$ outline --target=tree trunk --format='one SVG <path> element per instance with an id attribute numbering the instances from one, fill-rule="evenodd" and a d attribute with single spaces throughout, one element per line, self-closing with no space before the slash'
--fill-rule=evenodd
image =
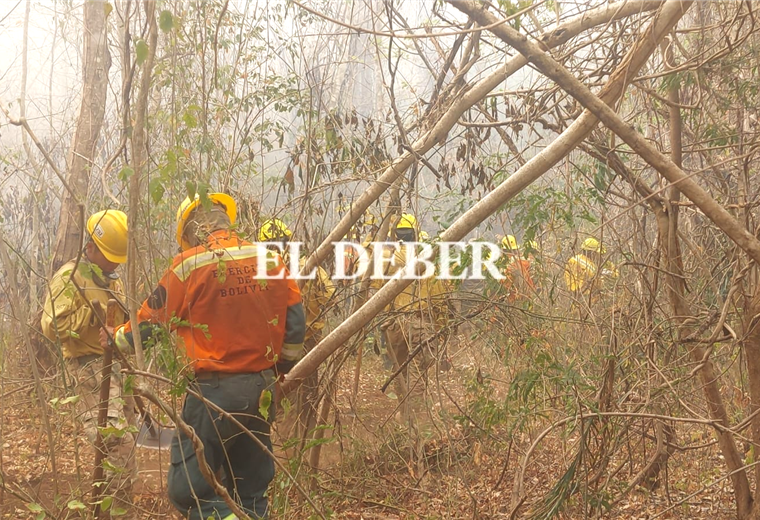
<path id="1" fill-rule="evenodd" d="M 28 275 L 29 301 L 30 306 L 34 306 L 36 301 L 41 295 L 41 276 L 43 272 L 41 256 L 40 221 L 40 204 L 37 198 L 42 196 L 42 189 L 32 189 L 30 195 L 30 199 L 32 204 L 31 213 L 32 222 L 31 247 L 33 254 L 31 261 L 30 271 Z M 22 120 L 26 120 L 26 95 L 28 71 L 28 34 L 31 0 L 27 0 L 25 8 L 22 51 L 22 88 L 19 100 L 19 115 Z M 37 160 L 30 144 L 27 132 L 21 132 L 23 147 L 37 178 L 38 187 L 43 183 L 42 167 Z"/>
<path id="2" fill-rule="evenodd" d="M 673 320 L 679 327 L 677 335 L 679 343 L 690 333 L 683 324 L 691 312 L 685 297 L 686 285 L 683 276 L 683 264 L 678 236 L 678 219 L 680 192 L 676 186 L 671 186 L 668 192 L 668 199 L 665 207 L 659 206 L 655 214 L 658 227 L 659 244 L 661 252 L 660 263 L 665 273 L 666 287 Z M 670 124 L 669 129 L 671 153 L 671 159 L 678 167 L 682 168 L 682 123 L 679 105 L 680 101 L 680 84 L 676 79 L 669 87 L 668 98 L 672 103 L 669 107 Z M 675 433 L 671 424 L 661 422 L 661 431 L 665 438 L 663 446 L 643 476 L 642 485 L 651 490 L 656 488 L 661 470 L 664 468 L 673 450 L 670 446 Z M 665 59 L 666 68 L 670 69 L 674 66 L 673 61 L 672 44 L 667 49 Z M 662 436 L 658 434 L 658 444 Z"/>
<path id="3" fill-rule="evenodd" d="M 68 182 L 74 193 L 74 197 L 66 191 L 63 195 L 61 213 L 53 254 L 53 270 L 57 270 L 63 263 L 75 257 L 81 244 L 83 230 L 78 229 L 78 206 L 86 202 L 89 181 L 95 147 L 103 124 L 107 95 L 108 73 L 111 63 L 107 39 L 106 2 L 99 0 L 93 0 L 84 2 L 83 55 L 83 79 L 81 103 L 74 138 L 67 158 Z"/>
<path id="4" fill-rule="evenodd" d="M 149 25 L 148 34 L 149 53 L 143 65 L 140 88 L 135 108 L 135 123 L 132 135 L 132 154 L 134 165 L 134 173 L 130 179 L 128 224 L 130 230 L 128 244 L 128 273 L 127 298 L 131 322 L 133 330 L 139 330 L 137 317 L 138 303 L 141 299 L 138 294 L 138 263 L 140 259 L 137 240 L 139 235 L 137 218 L 140 201 L 141 181 L 146 172 L 148 161 L 146 127 L 148 118 L 147 113 L 151 79 L 157 44 L 157 29 L 155 15 L 155 1 L 146 0 L 144 4 Z M 143 349 L 140 334 L 134 334 L 134 340 L 136 355 L 136 364 L 140 370 L 144 370 L 145 366 Z"/>
<path id="5" fill-rule="evenodd" d="M 758 316 L 760 312 L 760 291 L 756 291 L 752 297 L 747 299 L 744 307 L 743 320 L 744 338 L 743 345 L 747 368 L 751 400 L 749 413 L 754 413 L 760 406 L 760 320 Z M 760 414 L 752 419 L 752 433 L 753 449 L 756 460 L 760 450 Z M 760 468 L 755 468 L 756 481 L 760 483 Z"/>

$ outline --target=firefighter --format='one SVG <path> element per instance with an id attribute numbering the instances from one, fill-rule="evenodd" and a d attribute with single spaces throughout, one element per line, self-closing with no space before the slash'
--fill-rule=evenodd
<path id="1" fill-rule="evenodd" d="M 287 243 L 290 239 L 292 235 L 292 231 L 288 227 L 283 221 L 277 218 L 272 218 L 265 221 L 261 226 L 258 233 L 258 241 L 263 243 L 268 242 L 278 242 Z"/>
<path id="2" fill-rule="evenodd" d="M 230 196 L 222 193 L 208 194 L 209 204 L 201 204 L 200 197 L 186 198 L 178 210 L 176 238 L 182 249 L 138 313 L 141 332 L 152 328 L 143 326 L 147 322 L 168 324 L 178 335 L 193 374 L 190 388 L 204 398 L 187 393 L 181 417 L 202 441 L 205 458 L 213 473 L 224 470 L 224 482 L 230 494 L 250 516 L 260 518 L 268 515 L 267 489 L 274 476 L 270 437 L 271 403 L 276 379 L 288 372 L 302 355 L 305 330 L 305 318 L 299 289 L 279 255 L 242 239 L 232 229 L 236 219 L 236 203 Z M 236 519 L 228 506 L 202 475 L 192 440 L 182 432 L 172 440 L 171 465 L 168 474 L 168 495 L 175 507 L 189 519 Z M 116 331 L 115 340 L 119 347 L 131 344 L 133 331 L 127 323 Z M 204 400 L 208 400 L 236 417 L 248 431 L 243 433 L 230 419 L 207 406 Z M 247 433 L 252 433 L 267 449 L 262 449 Z"/>
<path id="3" fill-rule="evenodd" d="M 385 328 L 385 336 L 387 351 L 395 365 L 399 366 L 406 362 L 410 353 L 421 344 L 423 349 L 417 357 L 423 371 L 440 357 L 437 345 L 441 342 L 434 339 L 438 330 L 447 325 L 450 312 L 447 299 L 449 292 L 443 282 L 434 275 L 425 279 L 415 281 L 393 300 L 387 309 L 391 314 L 391 318 Z M 414 242 L 418 239 L 419 229 L 416 217 L 412 214 L 406 213 L 401 215 L 394 229 L 395 235 L 400 244 L 395 253 L 384 252 L 390 258 L 386 275 L 391 276 L 405 266 L 408 242 Z M 443 356 L 439 366 L 443 371 L 451 367 L 448 360 Z"/>
<path id="4" fill-rule="evenodd" d="M 606 281 L 617 278 L 618 274 L 617 268 L 610 261 L 603 263 L 603 257 L 606 253 L 606 248 L 595 237 L 588 237 L 582 244 L 582 252 L 570 258 L 565 266 L 564 277 L 568 289 L 575 294 L 587 294 L 596 289 L 598 291 Z"/>
<path id="5" fill-rule="evenodd" d="M 502 285 L 506 291 L 508 300 L 511 304 L 518 300 L 528 299 L 534 296 L 536 289 L 531 273 L 531 262 L 520 254 L 520 250 L 516 238 L 512 235 L 506 235 L 501 241 L 500 245 L 502 252 L 506 257 L 506 264 L 503 273 L 505 277 L 502 281 Z"/>
<path id="6" fill-rule="evenodd" d="M 75 403 L 76 413 L 90 442 L 94 443 L 98 435 L 97 422 L 102 363 L 104 348 L 100 340 L 101 323 L 88 303 L 97 299 L 104 307 L 109 299 L 123 300 L 123 286 L 115 269 L 127 260 L 127 215 L 120 211 L 109 209 L 92 214 L 86 221 L 87 240 L 80 261 L 72 260 L 63 265 L 50 281 L 41 319 L 42 332 L 51 342 L 60 343 L 68 374 L 72 377 L 75 391 L 79 398 Z M 104 456 L 108 463 L 105 474 L 106 482 L 102 495 L 114 497 L 113 511 L 120 509 L 130 511 L 132 502 L 131 491 L 136 472 L 134 456 L 135 438 L 130 429 L 135 423 L 132 399 L 124 395 L 118 367 L 114 366 L 112 370 L 108 408 L 108 424 L 119 432 L 104 438 Z M 120 308 L 116 318 L 120 324 L 127 318 Z"/>

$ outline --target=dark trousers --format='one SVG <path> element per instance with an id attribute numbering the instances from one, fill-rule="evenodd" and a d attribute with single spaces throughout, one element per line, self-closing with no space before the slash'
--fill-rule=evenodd
<path id="1" fill-rule="evenodd" d="M 253 518 L 267 518 L 267 489 L 274 476 L 274 463 L 268 454 L 252 439 L 230 420 L 194 396 L 187 394 L 181 418 L 194 429 L 204 446 L 206 462 L 217 476 L 220 469 L 224 470 L 224 483 L 232 498 Z M 191 386 L 208 400 L 231 414 L 251 432 L 271 451 L 270 424 L 259 412 L 261 395 L 264 390 L 271 390 L 274 403 L 274 373 L 270 370 L 258 373 L 238 374 L 201 374 Z M 171 465 L 168 475 L 168 495 L 175 507 L 189 519 L 222 519 L 233 513 L 228 506 L 206 481 L 200 471 L 198 461 L 190 439 L 181 433 L 172 440 Z M 270 419 L 275 408 L 269 407 Z"/>

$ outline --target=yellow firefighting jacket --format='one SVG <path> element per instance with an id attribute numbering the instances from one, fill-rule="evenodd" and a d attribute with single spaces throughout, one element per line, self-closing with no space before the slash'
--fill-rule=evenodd
<path id="1" fill-rule="evenodd" d="M 301 290 L 302 298 L 306 316 L 306 340 L 318 336 L 325 326 L 325 313 L 327 304 L 335 292 L 335 287 L 327 272 L 321 267 L 317 265 L 316 272 L 316 278 L 307 280 Z M 302 257 L 299 261 L 299 265 L 302 270 L 305 265 L 306 258 Z"/>
<path id="2" fill-rule="evenodd" d="M 610 262 L 605 263 L 597 277 L 597 266 L 593 261 L 583 254 L 578 254 L 568 260 L 565 269 L 564 276 L 566 284 L 569 290 L 575 292 L 586 292 L 591 290 L 592 286 L 600 286 L 607 279 L 613 279 L 618 277 L 618 272 L 616 267 Z M 590 283 L 593 279 L 594 283 Z"/>
<path id="3" fill-rule="evenodd" d="M 431 310 L 436 323 L 444 326 L 449 314 L 447 299 L 450 292 L 443 280 L 438 279 L 434 274 L 428 278 L 416 280 L 399 294 L 386 309 L 390 311 L 413 312 Z M 386 276 L 392 276 L 406 266 L 407 245 L 402 243 L 395 252 L 388 249 L 383 250 L 384 258 L 390 259 L 385 272 Z M 374 280 L 372 288 L 378 288 L 385 284 L 388 280 Z"/>
<path id="4" fill-rule="evenodd" d="M 96 273 L 92 264 L 82 258 L 74 273 L 74 260 L 63 265 L 51 279 L 43 310 L 41 321 L 42 333 L 53 342 L 60 338 L 64 358 L 70 359 L 93 354 L 102 355 L 103 351 L 99 339 L 100 323 L 85 300 L 98 300 L 104 309 L 109 298 L 123 298 L 123 287 L 120 280 L 102 280 Z M 120 309 L 116 315 L 117 323 L 123 323 L 126 317 Z M 82 290 L 83 295 L 71 281 L 71 277 Z"/>

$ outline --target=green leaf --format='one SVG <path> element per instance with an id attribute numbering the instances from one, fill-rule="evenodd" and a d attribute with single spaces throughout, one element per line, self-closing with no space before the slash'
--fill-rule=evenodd
<path id="1" fill-rule="evenodd" d="M 114 507 L 111 512 L 111 516 L 114 517 L 123 516 L 127 514 L 127 510 L 123 508 L 118 507 Z"/>
<path id="2" fill-rule="evenodd" d="M 76 403 L 80 400 L 80 396 L 79 395 L 75 395 L 66 398 L 60 401 L 60 404 L 63 405 L 71 403 Z"/>
<path id="3" fill-rule="evenodd" d="M 267 420 L 269 419 L 269 409 L 272 403 L 272 392 L 269 390 L 265 390 L 260 394 L 259 405 L 259 412 L 264 419 Z"/>
<path id="4" fill-rule="evenodd" d="M 29 510 L 34 513 L 44 513 L 44 510 L 40 504 L 36 503 L 28 503 L 26 505 Z"/>
<path id="5" fill-rule="evenodd" d="M 137 65 L 141 65 L 147 59 L 149 49 L 147 43 L 143 40 L 145 39 L 141 39 L 137 42 L 135 50 L 136 56 L 136 61 Z"/>
<path id="6" fill-rule="evenodd" d="M 197 119 L 189 110 L 184 112 L 182 119 L 185 124 L 188 128 L 195 128 L 198 124 Z"/>
<path id="7" fill-rule="evenodd" d="M 105 471 L 109 471 L 117 474 L 122 473 L 123 473 L 124 469 L 122 468 L 117 467 L 110 462 L 106 459 L 104 459 L 102 463 L 103 464 L 101 464 Z M 104 481 L 103 484 L 107 484 Z"/>
<path id="8" fill-rule="evenodd" d="M 122 438 L 126 432 L 126 429 L 118 428 L 110 425 L 102 428 L 98 428 L 102 437 L 106 439 L 111 436 L 118 438 Z"/>
<path id="9" fill-rule="evenodd" d="M 186 180 L 186 188 L 189 200 L 193 200 L 195 198 L 196 192 L 196 183 L 192 181 L 188 180 L 187 182 Z"/>
<path id="10" fill-rule="evenodd" d="M 167 10 L 162 10 L 159 16 L 159 25 L 160 29 L 164 32 L 170 32 L 173 27 L 173 17 L 171 13 Z"/>
<path id="11" fill-rule="evenodd" d="M 102 270 L 99 266 L 93 263 L 88 263 L 86 264 L 80 264 L 81 269 L 81 274 L 89 279 L 93 279 L 94 276 L 102 280 L 104 277 Z"/>
<path id="12" fill-rule="evenodd" d="M 214 205 L 208 195 L 209 185 L 205 183 L 200 183 L 198 186 L 198 192 L 201 203 L 205 209 L 209 210 Z"/>
<path id="13" fill-rule="evenodd" d="M 109 497 L 106 497 L 101 501 L 100 508 L 102 512 L 108 511 L 111 506 L 113 501 L 113 497 L 107 496 Z"/>
<path id="14" fill-rule="evenodd" d="M 292 407 L 292 404 L 288 398 L 283 396 L 280 401 L 279 404 L 281 408 L 282 408 L 285 415 L 288 415 Z"/>
<path id="15" fill-rule="evenodd" d="M 134 173 L 134 169 L 128 166 L 124 166 L 120 171 L 118 174 L 118 178 L 123 182 L 126 183 L 129 179 Z"/>
<path id="16" fill-rule="evenodd" d="M 217 271 L 217 275 L 219 283 L 224 284 L 227 278 L 226 263 L 221 257 L 218 261 Z"/>
<path id="17" fill-rule="evenodd" d="M 160 179 L 155 178 L 150 181 L 149 186 L 149 191 L 154 202 L 154 203 L 158 204 L 161 200 L 165 192 L 165 189 Z"/>
<path id="18" fill-rule="evenodd" d="M 86 509 L 86 505 L 80 501 L 75 499 L 68 502 L 67 506 L 69 510 L 84 510 Z"/>
<path id="19" fill-rule="evenodd" d="M 124 393 L 129 394 L 133 394 L 134 392 L 134 386 L 135 378 L 133 374 L 131 374 L 126 376 L 124 380 L 123 389 Z"/>
<path id="20" fill-rule="evenodd" d="M 284 441 L 282 445 L 284 450 L 286 450 L 294 447 L 300 444 L 301 440 L 301 438 L 297 436 L 292 438 L 291 438 Z"/>
<path id="21" fill-rule="evenodd" d="M 327 438 L 314 439 L 305 444 L 304 449 L 304 451 L 316 446 L 329 443 L 334 441 L 336 439 L 333 437 L 325 437 Z"/>

